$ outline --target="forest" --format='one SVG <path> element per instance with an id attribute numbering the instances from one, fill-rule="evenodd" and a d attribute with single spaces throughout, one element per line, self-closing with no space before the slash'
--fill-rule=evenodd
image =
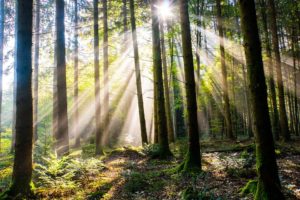
<path id="1" fill-rule="evenodd" d="M 55 199 L 60 200 L 217 200 L 289 200 L 300 199 L 300 0 L 0 0 L 0 199 L 15 200 Z"/>

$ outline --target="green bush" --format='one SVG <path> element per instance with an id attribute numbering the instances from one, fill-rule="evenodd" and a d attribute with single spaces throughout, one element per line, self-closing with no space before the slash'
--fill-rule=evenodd
<path id="1" fill-rule="evenodd" d="M 129 172 L 128 174 L 124 174 L 125 178 L 125 184 L 124 188 L 126 192 L 133 193 L 140 191 L 141 191 L 145 190 L 148 186 L 149 185 L 147 181 L 146 182 L 147 177 L 144 174 L 136 172 Z"/>
<path id="2" fill-rule="evenodd" d="M 147 144 L 149 145 L 145 145 L 143 149 L 143 153 L 147 155 L 148 156 L 153 157 L 159 154 L 160 148 L 158 144 Z"/>
<path id="3" fill-rule="evenodd" d="M 103 163 L 99 159 L 92 158 L 84 160 L 79 158 L 74 158 L 70 156 L 66 156 L 59 158 L 54 155 L 50 155 L 50 157 L 44 158 L 43 164 L 36 164 L 34 172 L 34 179 L 36 186 L 44 188 L 53 188 L 65 190 L 73 189 L 80 186 L 80 180 L 84 178 L 87 175 L 95 175 L 101 171 L 104 167 Z"/>

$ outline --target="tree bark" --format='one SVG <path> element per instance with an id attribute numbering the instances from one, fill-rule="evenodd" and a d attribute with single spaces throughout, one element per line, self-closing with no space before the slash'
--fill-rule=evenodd
<path id="1" fill-rule="evenodd" d="M 109 77 L 108 70 L 109 66 L 108 53 L 108 27 L 107 0 L 102 0 L 103 8 L 103 67 L 104 85 L 104 89 L 103 108 L 103 112 L 104 116 L 103 120 L 103 126 L 105 134 L 108 134 L 109 120 Z"/>
<path id="2" fill-rule="evenodd" d="M 102 138 L 101 121 L 101 115 L 100 94 L 100 78 L 99 71 L 100 73 L 99 64 L 99 21 L 98 23 L 99 18 L 99 14 L 98 7 L 99 1 L 97 0 L 93 0 L 93 5 L 94 11 L 93 15 L 94 19 L 94 66 L 95 96 L 95 120 L 96 144 L 96 155 L 99 155 L 103 153 L 102 150 L 101 143 Z"/>
<path id="3" fill-rule="evenodd" d="M 40 0 L 36 0 L 35 3 L 35 31 L 34 36 L 35 34 L 34 51 L 34 85 L 33 110 L 33 127 L 34 133 L 33 131 L 34 136 L 34 140 L 35 142 L 38 138 L 38 89 L 39 83 L 38 85 L 39 79 L 38 80 L 39 68 L 39 48 L 40 38 L 39 34 L 40 30 Z"/>
<path id="4" fill-rule="evenodd" d="M 162 18 L 160 18 L 160 27 L 161 41 L 162 59 L 163 72 L 164 80 L 165 101 L 166 118 L 167 120 L 168 136 L 169 142 L 171 143 L 175 141 L 174 136 L 174 131 L 172 119 L 170 101 L 170 92 L 169 88 L 168 71 L 166 52 L 165 44 L 164 31 L 164 19 Z"/>
<path id="5" fill-rule="evenodd" d="M 280 180 L 279 180 L 275 154 L 275 150 L 271 128 L 271 124 L 268 110 L 267 95 L 267 91 L 264 71 L 261 51 L 261 47 L 256 16 L 255 4 L 254 0 L 239 0 L 242 26 L 242 30 L 244 37 L 244 42 L 249 84 L 253 116 L 254 123 L 254 129 L 256 144 L 256 165 L 258 177 L 258 184 L 255 199 L 259 200 L 264 199 L 280 200 L 285 198 L 281 192 Z"/>
<path id="6" fill-rule="evenodd" d="M 279 119 L 277 105 L 276 89 L 275 87 L 274 78 L 273 65 L 271 47 L 269 39 L 269 33 L 268 28 L 266 4 L 265 0 L 260 0 L 260 11 L 262 19 L 263 25 L 263 29 L 265 42 L 265 46 L 267 59 L 267 65 L 269 73 L 269 79 L 268 77 L 269 85 L 270 95 L 273 113 L 272 114 L 272 131 L 275 137 L 275 141 L 279 139 L 279 128 L 280 130 L 279 123 Z"/>
<path id="7" fill-rule="evenodd" d="M 132 31 L 132 36 L 134 52 L 135 71 L 136 77 L 137 96 L 138 100 L 139 116 L 140 122 L 141 134 L 142 144 L 146 144 L 148 143 L 146 126 L 144 110 L 143 94 L 142 89 L 141 73 L 140 69 L 139 54 L 138 43 L 137 39 L 136 26 L 135 11 L 134 0 L 129 0 L 130 2 L 131 27 Z"/>
<path id="8" fill-rule="evenodd" d="M 159 18 L 157 14 L 157 10 L 155 6 L 158 2 L 158 0 L 152 0 L 151 3 L 152 28 L 152 33 L 153 55 L 154 78 L 154 89 L 156 93 L 155 98 L 156 104 L 156 108 L 158 131 L 158 137 L 159 151 L 157 156 L 161 158 L 167 157 L 171 155 L 169 147 L 168 137 L 167 132 L 167 123 L 165 107 L 164 101 L 165 102 L 164 90 L 162 66 L 161 49 L 160 35 L 159 26 Z"/>
<path id="9" fill-rule="evenodd" d="M 16 45 L 16 73 L 17 78 L 16 89 L 16 122 L 15 126 L 16 132 L 16 139 L 12 183 L 9 194 L 15 197 L 26 196 L 32 191 L 30 185 L 32 173 L 32 156 L 33 134 L 33 117 L 32 94 L 31 86 L 32 76 L 32 27 L 33 27 L 32 23 L 33 17 L 32 13 L 33 9 L 33 0 L 24 1 L 20 0 L 17 0 L 16 5 Z"/>
<path id="10" fill-rule="evenodd" d="M 285 104 L 284 93 L 284 88 L 282 76 L 281 62 L 281 58 L 280 54 L 279 45 L 278 31 L 276 19 L 276 12 L 274 0 L 267 0 L 268 9 L 268 13 L 270 22 L 270 26 L 272 37 L 272 44 L 275 57 L 274 62 L 275 60 L 275 63 L 277 78 L 278 95 L 279 101 L 279 110 L 280 130 L 282 135 L 285 141 L 289 141 L 290 140 L 290 136 L 287 117 Z"/>
<path id="11" fill-rule="evenodd" d="M 235 139 L 234 134 L 233 136 L 232 122 L 230 109 L 230 105 L 228 91 L 227 72 L 226 64 L 225 59 L 225 52 L 224 41 L 223 36 L 224 38 L 223 28 L 222 15 L 221 4 L 221 0 L 216 0 L 217 16 L 217 21 L 219 34 L 220 46 L 221 59 L 222 79 L 223 96 L 224 106 L 224 114 L 226 125 L 226 132 L 229 139 Z"/>
<path id="12" fill-rule="evenodd" d="M 75 143 L 75 147 L 79 147 L 80 145 L 80 134 L 78 131 L 78 115 L 79 117 L 78 110 L 78 97 L 79 91 L 78 86 L 79 74 L 78 67 L 79 63 L 78 54 L 78 50 L 79 46 L 78 41 L 78 34 L 79 36 L 78 29 L 78 4 L 77 0 L 74 0 L 74 125 Z"/>
<path id="13" fill-rule="evenodd" d="M 65 34 L 64 15 L 65 17 L 64 10 L 64 0 L 56 0 L 56 57 L 57 79 L 57 124 L 56 147 L 57 155 L 61 156 L 69 153 L 69 143 L 68 124 L 67 101 L 66 73 L 65 45 Z"/>
<path id="14" fill-rule="evenodd" d="M 168 39 L 170 55 L 170 62 L 171 68 L 170 66 L 171 81 L 173 96 L 173 100 L 174 128 L 175 136 L 178 137 L 183 137 L 186 135 L 185 130 L 184 111 L 184 107 L 182 101 L 182 97 L 180 91 L 179 81 L 177 79 L 177 72 L 176 65 L 174 61 L 174 50 L 174 44 L 175 44 L 173 31 L 171 27 L 170 23 L 168 23 L 168 29 L 169 35 L 170 35 Z"/>
<path id="15" fill-rule="evenodd" d="M 182 40 L 183 55 L 185 78 L 186 99 L 187 105 L 187 118 L 189 142 L 188 147 L 188 151 L 183 164 L 182 165 L 182 170 L 189 172 L 194 170 L 198 171 L 201 170 L 201 157 L 200 153 L 199 132 L 197 116 L 197 102 L 196 91 L 194 70 L 193 57 L 191 38 L 190 23 L 188 9 L 188 2 L 184 0 L 179 0 L 180 14 L 180 20 Z"/>

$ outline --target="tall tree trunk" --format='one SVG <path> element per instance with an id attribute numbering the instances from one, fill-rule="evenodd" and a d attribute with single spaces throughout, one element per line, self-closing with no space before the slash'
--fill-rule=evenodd
<path id="1" fill-rule="evenodd" d="M 154 110 L 153 114 L 154 112 L 153 116 L 154 114 L 154 144 L 158 144 L 159 140 L 159 135 L 158 124 L 158 120 L 157 105 L 157 92 L 155 86 L 153 90 L 154 94 L 153 96 L 154 98 L 153 103 L 154 103 L 153 107 L 154 107 L 153 111 Z M 156 81 L 154 78 L 154 84 Z M 155 77 L 155 75 L 153 76 Z"/>
<path id="2" fill-rule="evenodd" d="M 20 198 L 29 194 L 31 190 L 30 181 L 31 183 L 32 169 L 32 156 L 33 134 L 33 116 L 32 93 L 31 87 L 32 75 L 32 40 L 33 0 L 24 1 L 22 0 L 17 0 L 16 5 L 16 56 L 16 70 L 17 74 L 16 97 L 16 139 L 13 172 L 12 185 L 9 192 L 12 196 Z"/>
<path id="3" fill-rule="evenodd" d="M 244 92 L 244 97 L 246 105 L 247 117 L 247 127 L 248 137 L 251 138 L 253 137 L 252 122 L 251 110 L 250 106 L 251 108 L 249 101 L 249 91 L 247 85 L 248 81 L 247 80 L 247 76 L 245 68 L 246 68 L 244 64 L 242 64 L 242 68 L 243 78 L 244 81 L 243 82 L 245 87 Z"/>
<path id="4" fill-rule="evenodd" d="M 275 151 L 268 108 L 267 97 L 267 91 L 261 51 L 261 45 L 259 37 L 255 6 L 254 0 L 239 0 L 241 17 L 242 29 L 244 37 L 245 51 L 250 92 L 254 124 L 254 129 L 256 144 L 256 164 L 258 176 L 258 183 L 255 198 L 257 200 L 265 199 L 280 200 L 285 199 L 281 191 L 280 181 L 278 175 L 278 171 L 276 162 Z"/>
<path id="5" fill-rule="evenodd" d="M 134 0 L 129 0 L 130 2 L 131 25 L 132 32 L 132 36 L 134 52 L 135 70 L 136 78 L 137 96 L 138 100 L 139 116 L 140 122 L 141 134 L 142 144 L 146 144 L 148 143 L 146 126 L 144 110 L 143 94 L 142 89 L 141 75 L 139 57 L 139 53 L 137 37 L 136 28 L 135 11 L 134 4 Z"/>
<path id="6" fill-rule="evenodd" d="M 16 45 L 15 43 L 14 64 L 13 69 L 14 73 L 13 90 L 13 103 L 12 120 L 12 140 L 11 144 L 10 153 L 13 153 L 15 149 L 16 129 L 15 131 L 16 117 L 16 84 L 17 80 L 16 65 Z M 16 27 L 14 31 L 15 35 L 17 35 L 16 32 Z M 15 22 L 15 28 L 16 26 L 16 24 Z M 15 42 L 16 44 L 16 39 Z"/>
<path id="7" fill-rule="evenodd" d="M 176 54 L 176 52 L 174 52 L 174 48 L 175 43 L 174 34 L 172 34 L 173 31 L 169 22 L 168 25 L 167 23 L 169 35 L 170 35 L 168 39 L 170 55 L 170 63 L 171 67 L 170 68 L 171 82 L 173 93 L 173 102 L 174 122 L 174 126 L 175 130 L 174 130 L 176 138 L 177 137 L 183 137 L 186 135 L 185 131 L 184 110 L 184 106 L 182 102 L 182 97 L 180 91 L 180 87 L 179 82 L 177 78 L 177 72 L 176 65 L 174 61 L 174 53 Z"/>
<path id="8" fill-rule="evenodd" d="M 57 100 L 57 69 L 58 68 L 54 67 L 53 72 L 53 103 L 52 120 L 52 134 L 55 141 L 56 136 L 57 138 L 58 132 L 58 124 L 57 119 L 58 121 Z M 55 67 L 56 65 L 56 54 L 55 52 L 54 59 Z M 56 48 L 56 44 L 54 46 L 55 50 Z M 56 37 L 55 35 L 54 37 Z"/>
<path id="9" fill-rule="evenodd" d="M 1 121 L 2 113 L 2 102 L 3 88 L 2 84 L 3 72 L 3 56 L 4 38 L 4 27 L 5 17 L 4 4 L 4 0 L 0 0 L 0 155 L 1 153 L 1 142 L 2 124 L 1 126 L 2 120 Z"/>
<path id="10" fill-rule="evenodd" d="M 269 83 L 269 87 L 273 112 L 272 115 L 272 131 L 275 137 L 275 141 L 279 139 L 279 119 L 277 105 L 277 101 L 275 85 L 274 80 L 273 64 L 272 57 L 271 47 L 269 39 L 269 33 L 268 28 L 266 4 L 265 0 L 260 0 L 260 9 L 263 25 L 263 29 L 265 42 L 265 46 L 267 59 L 267 64 L 269 73 L 269 77 L 268 79 Z"/>
<path id="11" fill-rule="evenodd" d="M 221 61 L 222 77 L 223 98 L 224 104 L 224 114 L 226 125 L 226 131 L 228 138 L 233 139 L 235 139 L 232 128 L 232 122 L 230 109 L 230 105 L 228 91 L 227 72 L 227 70 L 225 60 L 225 54 L 224 41 L 223 36 L 224 38 L 223 28 L 221 4 L 221 0 L 216 0 L 217 16 L 217 21 L 219 34 L 220 44 Z"/>
<path id="12" fill-rule="evenodd" d="M 298 105 L 297 88 L 298 83 L 297 78 L 297 66 L 296 62 L 297 56 L 297 52 L 299 53 L 298 41 L 296 40 L 299 40 L 295 37 L 297 33 L 297 26 L 294 26 L 292 32 L 292 44 L 293 62 L 293 71 L 294 77 L 293 75 L 294 83 L 294 89 L 293 93 L 294 99 L 295 120 L 295 134 L 298 136 L 300 134 L 299 131 L 299 123 L 300 125 L 299 118 Z"/>
<path id="13" fill-rule="evenodd" d="M 99 15 L 98 4 L 99 4 L 98 0 L 93 0 L 93 5 L 94 11 L 93 16 L 94 14 L 94 74 L 95 94 L 95 113 L 96 141 L 95 140 L 96 146 L 96 155 L 99 155 L 103 153 L 102 151 L 101 142 L 102 138 L 101 121 L 101 115 L 100 94 L 100 79 L 99 70 L 100 72 L 99 65 L 99 24 L 98 19 L 99 21 Z"/>
<path id="14" fill-rule="evenodd" d="M 78 44 L 78 4 L 77 0 L 74 0 L 74 43 L 74 125 L 75 143 L 75 147 L 79 147 L 80 145 L 80 139 L 81 137 L 79 132 L 78 131 L 78 115 L 79 117 L 78 110 L 78 96 L 79 92 L 78 85 L 78 80 L 79 75 L 78 66 L 79 65 L 78 52 L 79 45 Z"/>
<path id="15" fill-rule="evenodd" d="M 285 142 L 290 140 L 290 136 L 287 117 L 285 104 L 284 93 L 284 88 L 282 75 L 281 62 L 281 58 L 280 54 L 279 45 L 278 31 L 276 19 L 276 10 L 274 0 L 267 0 L 269 18 L 270 22 L 270 26 L 272 37 L 272 43 L 273 49 L 275 56 L 275 62 L 277 78 L 278 95 L 279 99 L 279 111 L 280 129 L 281 133 L 284 138 Z"/>
<path id="16" fill-rule="evenodd" d="M 186 99 L 187 105 L 187 118 L 189 142 L 188 147 L 188 151 L 186 155 L 185 160 L 181 166 L 182 170 L 187 172 L 195 170 L 197 171 L 201 170 L 201 157 L 200 153 L 199 132 L 197 116 L 197 102 L 196 91 L 194 70 L 193 57 L 191 38 L 190 23 L 188 9 L 188 2 L 184 0 L 179 0 L 180 14 L 180 18 L 182 41 L 183 55 L 185 78 Z"/>
<path id="17" fill-rule="evenodd" d="M 38 138 L 38 87 L 39 83 L 38 85 L 39 78 L 38 80 L 39 66 L 39 47 L 40 39 L 39 35 L 40 29 L 40 0 L 36 0 L 35 3 L 35 36 L 34 41 L 35 39 L 34 46 L 34 86 L 33 109 L 33 128 L 34 140 L 36 141 Z"/>
<path id="18" fill-rule="evenodd" d="M 168 134 L 168 138 L 170 143 L 174 142 L 175 141 L 174 136 L 174 131 L 172 119 L 170 101 L 170 94 L 169 85 L 167 60 L 166 53 L 165 43 L 164 32 L 164 19 L 162 18 L 160 18 L 160 26 L 161 42 L 162 60 L 163 71 L 164 81 L 165 100 L 165 106 L 167 122 Z"/>
<path id="19" fill-rule="evenodd" d="M 104 86 L 104 90 L 103 109 L 104 116 L 103 127 L 106 135 L 107 133 L 108 135 L 109 119 L 109 77 L 108 70 L 109 66 L 108 53 L 108 24 L 107 5 L 107 0 L 102 0 L 103 8 L 103 66 Z"/>
<path id="20" fill-rule="evenodd" d="M 163 74 L 162 69 L 161 46 L 160 38 L 159 23 L 159 18 L 157 14 L 157 8 L 154 6 L 158 4 L 158 0 L 152 0 L 151 3 L 152 28 L 153 57 L 154 77 L 154 89 L 156 93 L 155 97 L 156 105 L 157 113 L 156 111 L 157 116 L 158 134 L 159 151 L 157 156 L 162 158 L 170 156 L 171 154 L 169 147 L 168 137 L 167 132 L 167 121 L 166 117 L 165 104 L 164 105 L 165 99 L 164 93 Z"/>
<path id="21" fill-rule="evenodd" d="M 56 0 L 56 57 L 57 79 L 57 124 L 56 147 L 57 155 L 61 156 L 65 154 L 68 154 L 69 150 L 69 145 L 68 124 L 67 101 L 66 73 L 65 45 L 65 34 L 64 15 L 65 17 L 64 8 L 64 0 Z"/>

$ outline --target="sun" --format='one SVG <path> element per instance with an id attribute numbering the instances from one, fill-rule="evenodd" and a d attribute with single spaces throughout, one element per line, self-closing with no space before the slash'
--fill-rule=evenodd
<path id="1" fill-rule="evenodd" d="M 172 9 L 169 1 L 165 1 L 160 4 L 155 6 L 157 9 L 157 10 L 158 13 L 156 13 L 164 19 L 172 17 L 173 13 L 172 15 Z"/>

